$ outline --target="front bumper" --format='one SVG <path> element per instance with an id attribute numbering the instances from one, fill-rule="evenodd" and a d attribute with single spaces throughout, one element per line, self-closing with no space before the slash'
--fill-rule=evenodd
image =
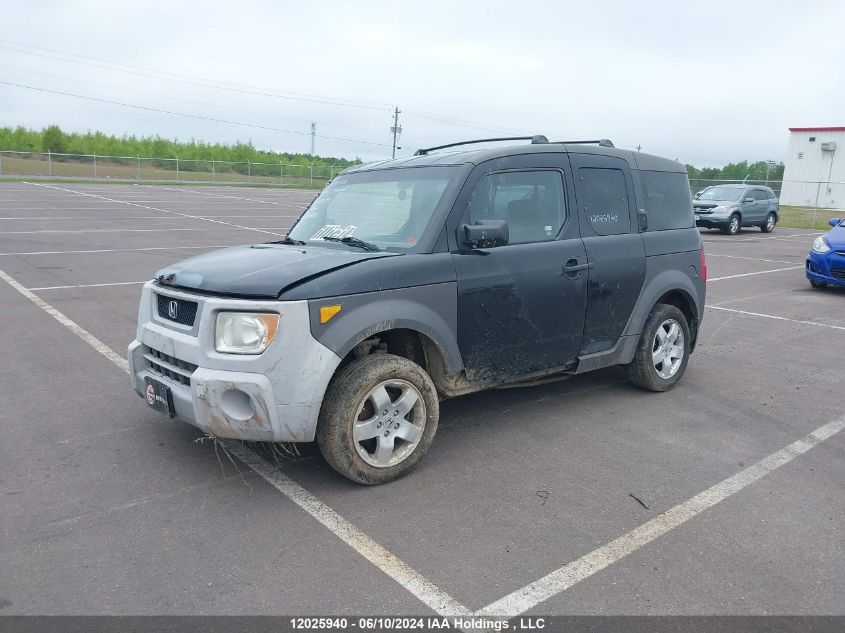
<path id="1" fill-rule="evenodd" d="M 722 228 L 728 226 L 730 215 L 701 214 L 697 213 L 695 215 L 696 226 L 706 228 Z"/>
<path id="2" fill-rule="evenodd" d="M 806 260 L 805 265 L 805 272 L 808 279 L 815 282 L 841 286 L 845 286 L 845 251 L 839 250 L 833 250 L 824 254 L 811 251 Z"/>
<path id="3" fill-rule="evenodd" d="M 142 295 L 136 339 L 128 347 L 128 361 L 133 386 L 138 395 L 145 396 L 145 378 L 150 377 L 170 387 L 175 417 L 218 437 L 253 441 L 302 442 L 313 441 L 323 395 L 340 361 L 339 357 L 311 336 L 307 302 L 256 301 L 224 299 L 187 293 L 157 286 L 151 282 L 145 285 Z M 252 356 L 217 353 L 214 349 L 214 324 L 219 311 L 271 311 L 280 313 L 280 328 L 276 338 L 264 353 Z M 193 327 L 171 323 L 157 314 L 156 294 L 199 303 Z"/>

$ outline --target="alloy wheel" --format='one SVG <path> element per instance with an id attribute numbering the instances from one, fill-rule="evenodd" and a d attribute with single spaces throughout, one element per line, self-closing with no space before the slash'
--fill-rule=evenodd
<path id="1" fill-rule="evenodd" d="M 353 425 L 353 439 L 358 455 L 367 463 L 374 467 L 385 468 L 398 465 L 412 454 L 422 438 L 426 422 L 426 407 L 423 397 L 414 385 L 404 380 L 391 379 L 379 383 L 368 392 L 359 405 Z"/>
<path id="2" fill-rule="evenodd" d="M 662 379 L 668 379 L 675 375 L 683 362 L 684 354 L 684 334 L 680 325 L 675 319 L 667 319 L 657 328 L 652 347 L 652 361 L 656 372 Z"/>

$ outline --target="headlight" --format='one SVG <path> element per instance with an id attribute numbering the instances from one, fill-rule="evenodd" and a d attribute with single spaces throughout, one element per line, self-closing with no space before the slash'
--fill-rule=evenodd
<path id="1" fill-rule="evenodd" d="M 729 206 L 724 205 L 720 205 L 713 208 L 712 211 L 714 213 L 726 213 L 730 210 Z"/>
<path id="2" fill-rule="evenodd" d="M 279 320 L 279 314 L 261 313 L 221 312 L 217 314 L 215 333 L 215 348 L 217 352 L 240 354 L 260 354 L 267 348 L 274 338 L 277 332 Z"/>
<path id="3" fill-rule="evenodd" d="M 813 244 L 813 251 L 820 253 L 828 253 L 831 249 L 827 241 L 823 236 L 818 236 L 815 240 Z"/>

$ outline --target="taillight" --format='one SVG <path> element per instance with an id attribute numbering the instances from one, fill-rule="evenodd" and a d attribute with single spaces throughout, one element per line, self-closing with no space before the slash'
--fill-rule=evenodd
<path id="1" fill-rule="evenodd" d="M 700 251 L 700 276 L 703 281 L 707 282 L 707 269 L 705 255 L 703 248 Z"/>

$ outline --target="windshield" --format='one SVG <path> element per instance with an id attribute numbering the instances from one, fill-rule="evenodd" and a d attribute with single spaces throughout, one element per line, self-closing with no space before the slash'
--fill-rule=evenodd
<path id="1" fill-rule="evenodd" d="M 323 241 L 324 237 L 336 241 L 345 238 L 357 238 L 383 249 L 412 249 L 428 229 L 435 212 L 450 184 L 455 181 L 460 169 L 454 167 L 421 167 L 398 169 L 375 170 L 337 176 L 318 196 L 289 233 L 291 239 L 306 241 Z M 346 247 L 353 247 L 354 240 L 347 240 Z"/>
<path id="2" fill-rule="evenodd" d="M 727 201 L 737 201 L 745 189 L 741 187 L 715 186 L 704 191 L 698 198 L 700 200 Z"/>

